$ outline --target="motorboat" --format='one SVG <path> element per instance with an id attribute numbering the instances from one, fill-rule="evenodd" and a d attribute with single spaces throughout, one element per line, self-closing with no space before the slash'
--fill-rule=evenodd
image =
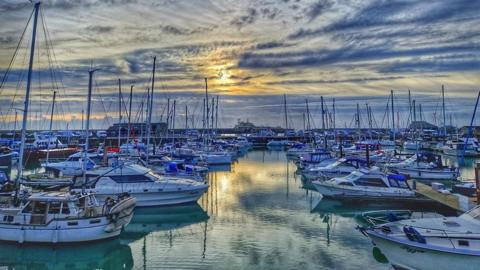
<path id="1" fill-rule="evenodd" d="M 74 155 L 63 161 L 52 161 L 54 162 L 46 161 L 42 162 L 41 165 L 43 167 L 48 171 L 52 171 L 56 174 L 61 174 L 65 176 L 78 176 L 83 174 L 84 170 L 90 170 L 96 167 L 96 163 L 89 158 L 85 158 L 79 155 Z"/>
<path id="2" fill-rule="evenodd" d="M 475 138 L 463 138 L 460 140 L 450 140 L 446 142 L 446 143 L 441 149 L 445 155 L 455 156 L 460 157 L 462 156 L 467 157 L 476 157 L 480 155 L 479 148 L 478 140 Z"/>
<path id="3" fill-rule="evenodd" d="M 363 233 L 369 237 L 372 241 L 382 252 L 396 269 L 413 269 L 432 270 L 467 269 L 469 270 L 478 269 L 480 262 L 480 206 L 477 207 L 457 217 L 424 218 L 393 221 L 360 229 Z"/>
<path id="4" fill-rule="evenodd" d="M 328 198 L 343 199 L 360 199 L 364 200 L 373 199 L 402 199 L 415 197 L 415 192 L 411 190 L 404 176 L 396 174 L 386 174 L 380 171 L 378 167 L 373 167 L 370 169 L 361 169 L 353 172 L 347 176 L 341 177 L 337 177 L 324 181 L 313 181 L 312 183 L 319 193 Z"/>
<path id="5" fill-rule="evenodd" d="M 366 163 L 363 160 L 346 158 L 341 158 L 327 165 L 319 166 L 312 166 L 308 167 L 302 171 L 302 175 L 308 180 L 327 180 L 334 177 L 339 177 L 348 175 L 354 171 L 360 168 Z"/>
<path id="6" fill-rule="evenodd" d="M 412 178 L 428 180 L 456 180 L 460 175 L 459 169 L 454 167 L 450 167 L 444 166 L 442 160 L 441 156 L 429 153 L 419 153 L 401 162 L 389 164 L 385 164 L 384 166 L 389 169 L 395 172 L 406 175 Z"/>
<path id="7" fill-rule="evenodd" d="M 0 207 L 0 241 L 9 241 L 21 243 L 72 243 L 92 241 L 110 238 L 118 236 L 123 228 L 128 225 L 132 217 L 136 202 L 135 198 L 123 193 L 119 196 L 110 198 L 103 203 L 99 203 L 93 193 L 59 192 L 41 192 L 30 195 L 24 203 L 19 206 Z"/>
<path id="8" fill-rule="evenodd" d="M 228 164 L 232 163 L 232 156 L 230 153 L 226 152 L 206 152 L 200 154 L 200 158 L 209 165 L 219 165 Z"/>
<path id="9" fill-rule="evenodd" d="M 207 183 L 189 179 L 172 176 L 162 176 L 155 173 L 152 170 L 137 164 L 123 164 L 114 168 L 108 167 L 100 167 L 87 172 L 87 182 L 83 182 L 83 177 L 75 177 L 73 185 L 76 191 L 82 189 L 95 193 L 99 199 L 105 199 L 127 192 L 137 199 L 137 206 L 143 207 L 152 206 L 161 206 L 172 205 L 196 202 L 207 190 L 209 186 Z"/>

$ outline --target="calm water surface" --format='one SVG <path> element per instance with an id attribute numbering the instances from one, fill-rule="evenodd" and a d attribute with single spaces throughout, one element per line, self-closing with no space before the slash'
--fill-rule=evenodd
<path id="1" fill-rule="evenodd" d="M 171 207 L 138 209 L 131 223 L 119 239 L 78 246 L 56 247 L 20 246 L 0 243 L 0 265 L 8 269 L 390 269 L 389 265 L 376 260 L 369 240 L 356 230 L 355 214 L 366 210 L 390 208 L 386 206 L 346 206 L 334 201 L 321 201 L 318 193 L 307 189 L 295 172 L 296 166 L 286 160 L 284 152 L 252 151 L 229 168 L 216 168 L 220 171 L 209 173 L 210 190 L 196 204 Z"/>

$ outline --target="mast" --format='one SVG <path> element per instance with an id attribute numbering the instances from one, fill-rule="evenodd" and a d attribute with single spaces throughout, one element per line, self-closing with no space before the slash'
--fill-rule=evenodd
<path id="1" fill-rule="evenodd" d="M 57 92 L 55 91 L 53 92 L 52 107 L 50 119 L 49 130 L 49 137 L 47 145 L 47 150 L 46 163 L 48 164 L 49 159 L 50 147 L 50 142 L 52 135 L 53 117 L 55 105 L 56 94 Z"/>
<path id="2" fill-rule="evenodd" d="M 446 129 L 446 122 L 445 105 L 445 101 L 444 90 L 444 86 L 442 83 L 442 106 L 443 122 L 444 139 L 445 141 L 446 139 L 447 134 Z"/>
<path id="3" fill-rule="evenodd" d="M 214 123 L 215 107 L 215 98 L 212 98 L 211 116 L 211 128 L 213 131 L 214 127 Z"/>
<path id="4" fill-rule="evenodd" d="M 208 141 L 209 131 L 209 105 L 208 88 L 208 79 L 206 78 L 204 78 L 205 82 L 205 109 L 206 121 L 205 126 L 207 129 L 207 139 Z"/>
<path id="5" fill-rule="evenodd" d="M 131 123 L 131 112 L 132 108 L 133 92 L 133 85 L 131 85 L 130 93 L 129 98 L 129 105 L 128 120 L 127 129 L 128 127 L 127 138 L 127 152 L 130 153 L 130 141 Z"/>
<path id="6" fill-rule="evenodd" d="M 149 104 L 147 104 L 147 108 L 149 113 L 148 115 L 147 124 L 147 137 L 146 156 L 146 161 L 148 164 L 149 156 L 149 149 L 151 133 L 151 124 L 153 108 L 154 88 L 155 79 L 156 61 L 156 56 L 154 56 L 153 59 L 152 77 L 151 90 L 149 94 Z M 153 146 L 154 150 L 155 148 L 155 143 Z"/>
<path id="7" fill-rule="evenodd" d="M 333 122 L 334 138 L 336 142 L 336 111 L 335 102 L 335 98 L 333 98 L 333 110 L 332 108 L 333 112 Z"/>
<path id="8" fill-rule="evenodd" d="M 166 117 L 167 125 L 166 136 L 168 140 L 169 135 L 170 123 L 170 98 L 167 98 L 167 119 Z"/>
<path id="9" fill-rule="evenodd" d="M 122 113 L 122 100 L 121 83 L 121 79 L 118 79 L 118 102 L 119 100 L 118 106 L 119 104 L 118 110 L 119 114 L 118 131 L 118 146 L 120 149 L 121 143 L 121 131 Z"/>
<path id="10" fill-rule="evenodd" d="M 81 129 L 83 132 L 84 128 L 84 109 L 82 109 L 81 114 Z"/>
<path id="11" fill-rule="evenodd" d="M 173 144 L 175 144 L 175 130 L 176 114 L 176 100 L 174 100 L 173 103 L 173 115 L 172 128 L 172 132 Z"/>
<path id="12" fill-rule="evenodd" d="M 219 101 L 219 97 L 217 94 L 216 99 L 216 106 L 215 113 L 216 111 L 215 122 L 215 129 L 217 132 L 218 126 L 218 109 Z"/>
<path id="13" fill-rule="evenodd" d="M 36 37 L 38 14 L 40 6 L 40 2 L 36 2 L 34 6 L 34 17 L 32 33 L 32 39 L 30 53 L 29 65 L 27 79 L 26 91 L 24 105 L 22 125 L 21 136 L 21 141 L 19 157 L 17 178 L 16 179 L 16 195 L 18 195 L 19 181 L 18 181 L 21 176 L 23 172 L 23 159 L 25 148 L 25 144 L 27 124 L 28 114 L 30 100 L 30 92 L 32 75 L 34 56 Z"/>
<path id="14" fill-rule="evenodd" d="M 393 139 L 394 144 L 395 142 L 396 137 L 395 126 L 395 121 L 394 104 L 394 94 L 392 89 L 391 92 L 391 107 L 392 119 L 392 123 Z"/>
<path id="15" fill-rule="evenodd" d="M 285 125 L 285 133 L 286 133 L 286 132 L 288 129 L 288 122 L 287 107 L 286 94 L 284 94 L 284 109 Z M 285 134 L 283 135 L 285 136 L 287 134 Z"/>
<path id="16" fill-rule="evenodd" d="M 83 176 L 84 180 L 83 187 L 84 188 L 87 182 L 86 176 L 87 164 L 87 154 L 89 146 L 89 132 L 90 122 L 91 106 L 92 86 L 93 75 L 96 70 L 97 72 L 97 69 L 91 69 L 93 70 L 89 70 L 89 82 L 88 87 L 87 108 L 87 113 L 86 132 L 85 145 L 83 161 Z"/>
<path id="17" fill-rule="evenodd" d="M 185 105 L 185 131 L 187 131 L 188 127 L 188 107 L 189 106 Z"/>
<path id="18" fill-rule="evenodd" d="M 306 113 L 307 125 L 307 129 L 310 130 L 311 130 L 310 116 L 309 105 L 308 99 L 305 100 L 306 104 Z"/>
<path id="19" fill-rule="evenodd" d="M 357 122 L 357 129 L 359 136 L 359 141 L 360 139 L 360 112 L 359 105 L 357 102 L 356 106 L 357 110 L 356 116 L 357 114 L 356 124 Z"/>
<path id="20" fill-rule="evenodd" d="M 416 102 L 414 99 L 412 102 L 413 114 L 414 124 L 413 128 L 414 126 L 414 135 L 416 136 L 414 136 L 416 139 L 417 127 L 418 122 L 417 124 L 416 109 Z"/>
<path id="21" fill-rule="evenodd" d="M 19 112 L 15 111 L 15 118 L 14 122 L 13 137 L 13 142 L 15 142 L 16 135 L 17 123 L 17 119 L 18 113 Z"/>
<path id="22" fill-rule="evenodd" d="M 409 88 L 408 93 L 409 109 L 409 118 L 411 122 L 412 116 L 412 107 L 411 92 Z"/>
<path id="23" fill-rule="evenodd" d="M 324 101 L 323 96 L 321 96 L 321 105 L 322 121 L 322 130 L 324 142 L 324 148 L 327 149 L 327 139 L 325 131 L 325 118 Z"/>

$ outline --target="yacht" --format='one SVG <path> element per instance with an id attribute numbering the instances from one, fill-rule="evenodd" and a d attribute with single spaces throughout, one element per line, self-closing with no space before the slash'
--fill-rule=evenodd
<path id="1" fill-rule="evenodd" d="M 449 167 L 443 165 L 441 156 L 428 153 L 423 153 L 421 154 L 417 154 L 401 162 L 388 164 L 383 165 L 387 168 L 397 173 L 403 174 L 413 178 L 427 180 L 456 180 L 460 175 L 459 168 Z"/>
<path id="2" fill-rule="evenodd" d="M 22 243 L 71 243 L 92 241 L 110 238 L 118 236 L 123 228 L 128 225 L 133 215 L 136 200 L 126 194 L 122 194 L 115 199 L 111 198 L 103 204 L 99 203 L 92 193 L 41 192 L 29 196 L 26 202 L 18 207 L 12 206 L 0 208 L 0 241 L 8 241 Z"/>
<path id="3" fill-rule="evenodd" d="M 460 156 L 469 157 L 476 157 L 480 155 L 479 148 L 478 140 L 475 138 L 464 138 L 461 140 L 455 140 L 447 141 L 447 142 L 441 149 L 445 155 L 455 156 L 462 157 Z"/>
<path id="4" fill-rule="evenodd" d="M 373 167 L 370 169 L 363 169 L 357 170 L 346 176 L 333 178 L 326 181 L 313 181 L 312 183 L 319 193 L 328 198 L 349 199 L 399 199 L 412 198 L 415 196 L 415 192 L 411 190 L 404 176 L 395 174 L 386 174 L 382 172 L 377 167 Z"/>
<path id="5" fill-rule="evenodd" d="M 83 182 L 83 177 L 75 177 L 73 185 L 75 189 L 79 189 L 83 185 L 87 191 L 94 192 L 99 199 L 106 199 L 113 196 L 127 192 L 137 199 L 137 206 L 143 207 L 172 205 L 196 202 L 207 190 L 209 186 L 207 183 L 173 176 L 161 176 L 153 172 L 152 170 L 137 164 L 126 164 L 114 168 L 108 167 L 100 167 L 87 172 L 87 183 Z"/>
<path id="6" fill-rule="evenodd" d="M 327 180 L 334 177 L 339 177 L 348 175 L 354 171 L 358 169 L 365 163 L 363 160 L 346 158 L 341 158 L 327 165 L 318 164 L 320 166 L 314 166 L 308 167 L 302 171 L 302 175 L 308 180 Z"/>
<path id="7" fill-rule="evenodd" d="M 61 174 L 64 176 L 79 176 L 83 174 L 84 170 L 90 170 L 96 167 L 96 163 L 89 158 L 84 158 L 79 155 L 72 155 L 66 160 L 62 161 L 52 162 L 46 161 L 41 163 L 42 168 L 43 167 L 48 171 L 52 171 L 56 174 Z"/>
<path id="8" fill-rule="evenodd" d="M 392 265 L 397 269 L 447 270 L 454 269 L 478 269 L 480 264 L 480 206 L 469 211 L 458 217 L 449 217 L 431 218 L 411 219 L 395 221 L 372 226 L 365 228 L 359 228 L 363 233 L 368 236 L 387 258 Z"/>

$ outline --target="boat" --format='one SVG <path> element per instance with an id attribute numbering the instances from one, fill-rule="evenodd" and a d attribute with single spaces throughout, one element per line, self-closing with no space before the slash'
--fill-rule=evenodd
<path id="1" fill-rule="evenodd" d="M 80 155 L 74 155 L 76 156 L 71 156 L 66 160 L 62 161 L 52 162 L 46 161 L 41 163 L 41 166 L 45 168 L 48 171 L 52 171 L 56 174 L 61 174 L 64 176 L 78 176 L 83 174 L 84 170 L 90 170 L 96 167 L 96 163 L 89 158 L 85 158 Z"/>
<path id="2" fill-rule="evenodd" d="M 465 269 L 471 270 L 478 269 L 480 262 L 480 206 L 477 207 L 457 217 L 423 218 L 394 221 L 368 227 L 359 228 L 363 233 L 369 237 L 372 241 L 382 252 L 396 269 L 412 269 L 432 270 Z"/>
<path id="3" fill-rule="evenodd" d="M 20 205 L 0 208 L 0 241 L 6 241 L 22 243 L 73 243 L 93 241 L 111 238 L 119 235 L 121 231 L 131 220 L 136 203 L 136 199 L 126 194 L 122 194 L 115 199 L 111 198 L 104 204 L 100 204 L 92 193 L 60 192 L 42 192 L 33 194 L 26 199 L 26 203 Z"/>
<path id="4" fill-rule="evenodd" d="M 419 153 L 403 161 L 398 163 L 387 164 L 383 165 L 394 172 L 406 175 L 412 178 L 427 180 L 455 180 L 461 175 L 458 168 L 444 166 L 442 160 L 441 156 L 430 153 Z"/>
<path id="5" fill-rule="evenodd" d="M 480 155 L 479 148 L 478 140 L 475 138 L 463 138 L 460 140 L 451 140 L 447 141 L 445 145 L 441 148 L 443 153 L 446 155 L 461 157 L 461 156 L 468 157 L 477 157 Z"/>
<path id="6" fill-rule="evenodd" d="M 292 142 L 288 140 L 271 140 L 265 145 L 269 148 L 275 149 L 278 148 L 283 148 L 288 146 L 291 145 Z"/>
<path id="7" fill-rule="evenodd" d="M 230 153 L 226 152 L 205 152 L 207 153 L 202 153 L 200 154 L 200 158 L 209 165 L 216 165 L 231 164 L 232 162 L 232 156 Z"/>
<path id="8" fill-rule="evenodd" d="M 74 191 L 84 189 L 90 192 L 94 192 L 99 199 L 106 199 L 127 192 L 137 199 L 137 206 L 141 207 L 156 206 L 162 206 L 192 203 L 196 202 L 207 190 L 209 186 L 207 183 L 189 179 L 172 176 L 161 176 L 153 172 L 152 170 L 137 164 L 122 164 L 114 168 L 108 167 L 96 168 L 87 172 L 87 182 L 85 182 L 82 176 L 74 177 L 73 182 Z"/>
<path id="9" fill-rule="evenodd" d="M 319 164 L 319 166 L 312 166 L 305 168 L 302 172 L 302 176 L 309 180 L 327 180 L 334 177 L 339 177 L 348 175 L 354 171 L 360 168 L 366 163 L 362 160 L 358 159 L 345 158 L 341 158 L 337 160 L 326 165 Z"/>
<path id="10" fill-rule="evenodd" d="M 415 197 L 415 192 L 411 190 L 404 176 L 396 174 L 386 174 L 380 171 L 378 167 L 373 167 L 370 169 L 361 169 L 353 172 L 347 176 L 341 177 L 337 177 L 324 181 L 313 181 L 312 183 L 319 193 L 328 198 L 343 199 L 360 199 L 364 200 L 371 199 L 402 199 Z"/>

